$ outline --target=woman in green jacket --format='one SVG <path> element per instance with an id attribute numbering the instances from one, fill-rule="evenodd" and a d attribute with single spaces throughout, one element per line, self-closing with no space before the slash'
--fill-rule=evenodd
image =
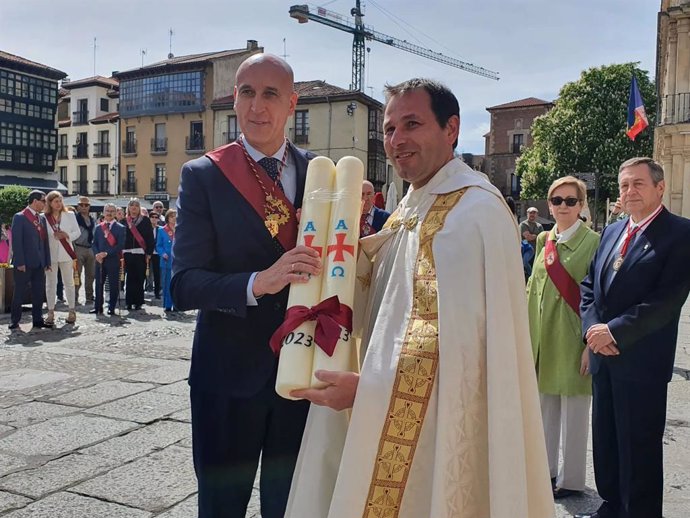
<path id="1" fill-rule="evenodd" d="M 545 438 L 554 494 L 556 499 L 580 493 L 585 488 L 586 450 L 589 425 L 589 410 L 591 402 L 591 380 L 588 370 L 588 354 L 582 339 L 579 311 L 579 285 L 586 275 L 591 261 L 599 243 L 599 235 L 585 226 L 579 218 L 586 198 L 586 188 L 583 182 L 570 175 L 553 181 L 548 193 L 549 210 L 557 222 L 553 229 L 538 236 L 533 271 L 527 286 L 530 330 L 540 395 Z M 558 470 L 559 448 L 562 444 L 563 455 L 562 468 Z"/>

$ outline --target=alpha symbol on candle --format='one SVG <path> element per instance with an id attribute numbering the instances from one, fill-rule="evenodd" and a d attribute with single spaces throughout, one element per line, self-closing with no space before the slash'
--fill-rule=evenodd
<path id="1" fill-rule="evenodd" d="M 319 247 L 312 244 L 315 237 L 314 235 L 306 235 L 304 236 L 305 246 L 306 246 L 313 249 L 318 253 L 320 258 L 322 255 L 323 247 Z"/>
<path id="2" fill-rule="evenodd" d="M 344 220 L 342 219 L 340 219 L 335 229 L 336 230 L 346 230 L 347 232 L 348 228 Z"/>
<path id="3" fill-rule="evenodd" d="M 308 221 L 304 229 L 304 232 L 310 232 L 308 231 L 316 232 L 316 229 L 314 225 L 313 221 Z"/>
<path id="4" fill-rule="evenodd" d="M 333 261 L 336 262 L 344 262 L 345 260 L 344 252 L 348 253 L 354 257 L 354 245 L 346 245 L 344 242 L 347 235 L 346 233 L 339 233 L 335 235 L 336 237 L 336 245 L 328 245 L 327 252 L 329 256 L 334 250 L 336 252 Z"/>

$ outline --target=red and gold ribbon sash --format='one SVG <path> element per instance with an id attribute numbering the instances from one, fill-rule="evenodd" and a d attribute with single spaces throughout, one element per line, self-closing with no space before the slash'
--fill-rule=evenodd
<path id="1" fill-rule="evenodd" d="M 67 238 L 64 238 L 59 240 L 65 250 L 72 260 L 77 259 L 77 256 L 71 244 Z M 60 230 L 59 223 L 55 219 L 53 215 L 46 213 L 45 217 L 49 225 L 50 225 L 54 232 L 59 232 Z"/>
<path id="2" fill-rule="evenodd" d="M 272 336 L 269 343 L 276 356 L 279 354 L 284 338 L 304 322 L 316 320 L 316 324 L 314 340 L 319 347 L 330 357 L 332 356 L 338 341 L 342 333 L 342 326 L 351 334 L 352 330 L 352 309 L 346 305 L 340 303 L 338 297 L 335 295 L 310 308 L 305 306 L 293 306 L 287 310 L 285 320 Z"/>
<path id="3" fill-rule="evenodd" d="M 265 222 L 266 214 L 266 197 L 246 159 L 241 144 L 234 142 L 206 154 L 209 159 L 219 168 L 226 178 L 252 207 L 261 220 Z M 273 197 L 283 202 L 289 211 L 289 221 L 285 224 L 280 225 L 276 237 L 285 250 L 289 250 L 295 247 L 296 243 L 298 230 L 294 208 L 281 189 L 275 189 L 272 193 Z M 274 182 L 260 166 L 255 172 L 267 186 Z"/>
<path id="4" fill-rule="evenodd" d="M 134 238 L 142 249 L 146 252 L 146 245 L 145 241 L 143 237 L 138 230 L 132 218 L 128 216 L 126 219 L 128 227 Z"/>
<path id="5" fill-rule="evenodd" d="M 109 226 L 108 222 L 104 221 L 98 226 L 100 226 L 109 245 L 113 247 L 116 246 L 117 242 L 116 238 L 110 230 L 110 226 Z"/>
<path id="6" fill-rule="evenodd" d="M 41 240 L 45 240 L 46 236 L 45 231 L 42 225 L 41 225 L 39 217 L 36 215 L 27 207 L 21 213 L 31 222 L 35 229 L 38 233 Z"/>
<path id="7" fill-rule="evenodd" d="M 546 270 L 551 280 L 562 297 L 574 311 L 579 318 L 580 316 L 580 302 L 581 298 L 579 285 L 567 271 L 559 259 L 555 240 L 548 237 L 545 244 L 545 253 L 544 258 Z"/>

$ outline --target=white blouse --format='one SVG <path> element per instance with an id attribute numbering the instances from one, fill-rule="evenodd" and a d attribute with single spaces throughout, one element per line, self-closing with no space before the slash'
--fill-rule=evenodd
<path id="1" fill-rule="evenodd" d="M 54 231 L 48 222 L 48 237 L 50 249 L 51 263 L 55 264 L 59 262 L 63 262 L 72 261 L 72 259 L 68 254 L 59 239 L 55 238 Z M 59 224 L 59 229 L 65 232 L 69 235 L 68 240 L 74 249 L 73 241 L 80 236 L 81 232 L 75 216 L 72 212 L 62 212 Z"/>

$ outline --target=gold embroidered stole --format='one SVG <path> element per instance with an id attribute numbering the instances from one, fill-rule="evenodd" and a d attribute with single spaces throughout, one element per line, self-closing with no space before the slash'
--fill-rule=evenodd
<path id="1" fill-rule="evenodd" d="M 467 189 L 463 189 L 451 193 L 438 195 L 420 227 L 419 246 L 414 273 L 414 295 L 410 318 L 400 355 L 389 406 L 381 435 L 363 518 L 397 518 L 426 413 L 433 389 L 439 360 L 438 321 L 438 296 L 436 272 L 432 247 L 434 237 L 443 226 L 448 213 L 458 202 Z M 398 219 L 390 223 L 394 229 L 404 224 L 408 230 L 412 230 L 417 222 L 415 216 L 405 221 Z"/>

